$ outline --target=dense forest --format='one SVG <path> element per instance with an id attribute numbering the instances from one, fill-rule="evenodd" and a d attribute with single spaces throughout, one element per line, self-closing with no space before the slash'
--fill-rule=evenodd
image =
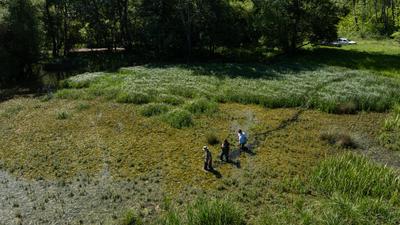
<path id="1" fill-rule="evenodd" d="M 151 58 L 179 58 L 188 62 L 199 55 L 214 55 L 217 51 L 242 48 L 252 49 L 261 48 L 265 51 L 276 50 L 287 53 L 293 53 L 306 43 L 317 44 L 321 42 L 336 39 L 339 31 L 344 34 L 365 37 L 389 37 L 398 30 L 400 21 L 400 9 L 398 0 L 241 0 L 81 0 L 0 0 L 0 83 L 4 85 L 19 84 L 28 82 L 35 77 L 34 65 L 40 61 L 56 59 L 67 57 L 73 49 L 90 48 L 123 49 L 133 55 L 139 55 Z"/>

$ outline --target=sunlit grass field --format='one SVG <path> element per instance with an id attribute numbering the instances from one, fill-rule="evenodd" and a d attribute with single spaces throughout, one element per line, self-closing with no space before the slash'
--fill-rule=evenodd
<path id="1" fill-rule="evenodd" d="M 398 152 L 400 83 L 396 61 L 400 48 L 390 41 L 382 42 L 362 41 L 359 45 L 336 48 L 306 49 L 302 57 L 285 58 L 271 65 L 248 64 L 145 65 L 110 71 L 82 74 L 61 82 L 60 89 L 45 96 L 34 98 L 22 97 L 0 102 L 0 224 L 36 223 L 87 224 L 274 224 L 400 224 L 399 177 L 400 156 Z M 233 163 L 221 163 L 218 158 L 220 150 L 219 145 L 226 137 L 232 144 Z M 236 130 L 244 129 L 249 136 L 249 146 L 252 152 L 238 154 Z M 202 170 L 204 145 L 210 145 L 216 173 L 207 173 Z"/>

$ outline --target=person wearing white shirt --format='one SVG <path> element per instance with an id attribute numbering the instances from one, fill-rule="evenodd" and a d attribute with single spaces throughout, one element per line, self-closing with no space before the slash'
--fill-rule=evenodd
<path id="1" fill-rule="evenodd" d="M 240 149 L 241 151 L 245 150 L 245 146 L 247 143 L 247 137 L 245 132 L 243 132 L 240 128 L 238 131 L 238 136 Z"/>

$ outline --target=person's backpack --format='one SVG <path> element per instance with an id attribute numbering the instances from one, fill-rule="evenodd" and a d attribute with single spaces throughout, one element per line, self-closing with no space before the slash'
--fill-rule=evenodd
<path id="1" fill-rule="evenodd" d="M 243 131 L 242 135 L 243 143 L 247 143 L 247 139 L 248 141 L 247 136 Z"/>

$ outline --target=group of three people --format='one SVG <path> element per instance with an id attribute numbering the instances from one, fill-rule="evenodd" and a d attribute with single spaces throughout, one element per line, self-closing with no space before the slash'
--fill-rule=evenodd
<path id="1" fill-rule="evenodd" d="M 221 149 L 220 160 L 223 161 L 225 157 L 225 162 L 230 162 L 230 144 L 227 139 L 225 139 L 222 144 Z M 204 160 L 205 158 L 204 165 L 204 170 L 208 171 L 212 171 L 213 170 L 212 163 L 212 155 L 208 147 L 204 145 L 203 149 L 205 154 L 204 155 Z M 245 150 L 247 142 L 247 137 L 245 133 L 240 128 L 238 131 L 239 146 L 239 150 L 241 151 Z"/>

